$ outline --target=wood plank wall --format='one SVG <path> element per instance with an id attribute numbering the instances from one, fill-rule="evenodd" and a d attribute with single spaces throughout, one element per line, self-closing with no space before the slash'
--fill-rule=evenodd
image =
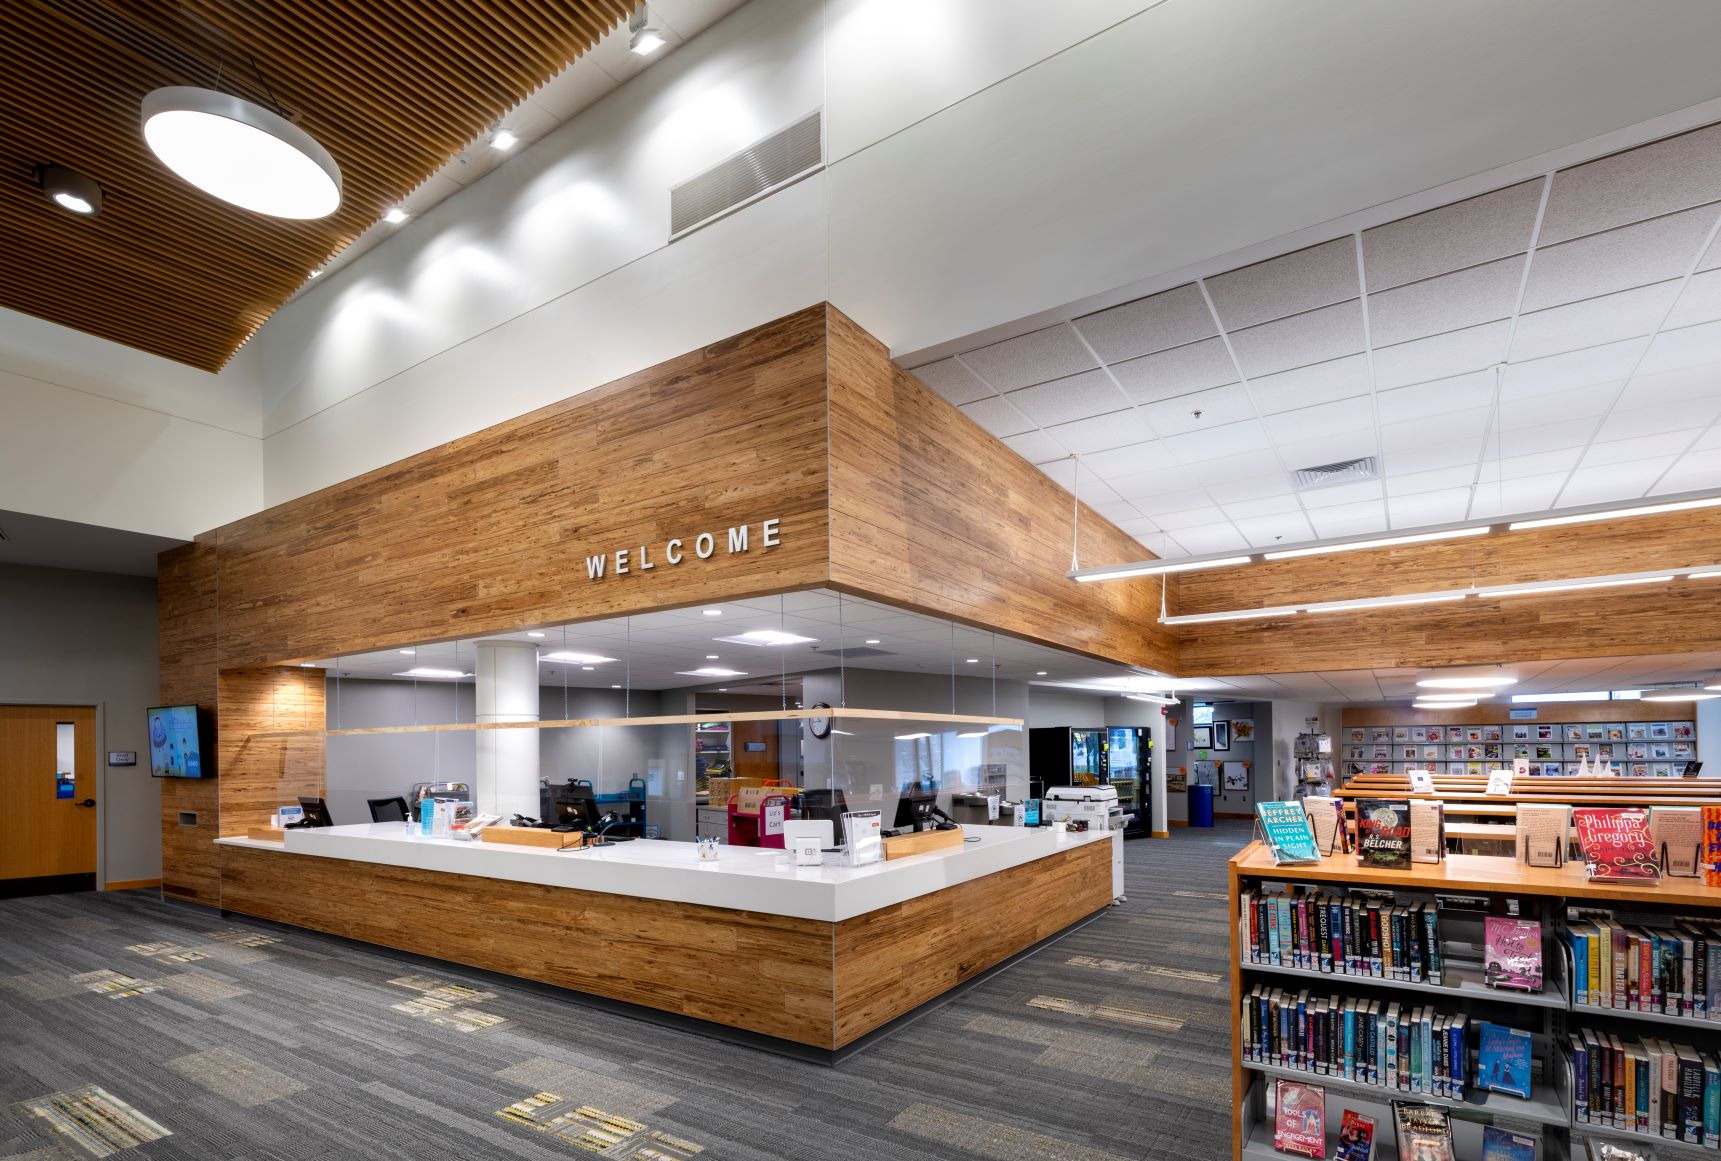
<path id="1" fill-rule="evenodd" d="M 1184 675 L 1252 674 L 1636 655 L 1721 649 L 1721 582 L 1677 580 L 1668 584 L 1342 613 L 1181 626 L 1178 671 Z M 1697 510 L 1657 516 L 1488 535 L 1456 541 L 1311 557 L 1182 575 L 1174 598 L 1176 614 L 1205 612 L 1645 571 L 1721 563 L 1721 511 Z"/>
<path id="2" fill-rule="evenodd" d="M 833 307 L 829 317 L 831 587 L 1084 653 L 1155 668 L 1168 668 L 1176 662 L 1176 638 L 1158 622 L 1161 580 L 1080 586 L 1069 581 L 1074 508 L 1070 493 L 893 363 L 883 345 Z M 1086 505 L 1081 505 L 1079 556 L 1084 565 L 1140 560 L 1149 555 L 1144 548 Z"/>
<path id="3" fill-rule="evenodd" d="M 219 825 L 221 836 L 244 836 L 251 827 L 264 827 L 278 806 L 295 804 L 299 796 L 324 797 L 326 788 L 326 744 L 322 737 L 254 736 L 294 730 L 321 730 L 326 724 L 326 670 L 293 666 L 224 670 L 219 675 L 220 732 Z"/>
<path id="4" fill-rule="evenodd" d="M 212 543 L 201 540 L 161 553 L 158 564 L 158 628 L 160 647 L 160 705 L 195 704 L 214 721 L 217 709 L 217 556 Z M 219 753 L 204 754 L 205 777 L 199 780 L 161 779 L 162 890 L 167 895 L 219 908 L 222 893 L 219 849 L 212 844 L 219 835 Z M 181 824 L 181 814 L 197 816 L 195 825 Z"/>

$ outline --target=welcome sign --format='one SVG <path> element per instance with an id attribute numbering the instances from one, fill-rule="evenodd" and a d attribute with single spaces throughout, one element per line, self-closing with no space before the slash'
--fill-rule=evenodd
<path id="1" fill-rule="evenodd" d="M 660 563 L 668 567 L 679 566 L 690 557 L 698 561 L 708 560 L 719 554 L 732 555 L 750 552 L 755 548 L 772 548 L 780 545 L 780 516 L 757 523 L 730 526 L 720 532 L 704 531 L 690 537 L 671 538 L 659 545 L 642 544 L 586 556 L 588 580 L 594 581 L 644 573 L 656 569 Z"/>

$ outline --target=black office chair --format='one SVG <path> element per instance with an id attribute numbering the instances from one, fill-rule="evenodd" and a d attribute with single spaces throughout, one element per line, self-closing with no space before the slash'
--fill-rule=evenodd
<path id="1" fill-rule="evenodd" d="M 373 822 L 403 822 L 407 820 L 407 804 L 403 797 L 374 798 L 367 800 Z"/>

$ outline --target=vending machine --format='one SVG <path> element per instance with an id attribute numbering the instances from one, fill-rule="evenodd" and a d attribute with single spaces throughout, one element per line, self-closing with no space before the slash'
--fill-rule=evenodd
<path id="1" fill-rule="evenodd" d="M 1113 785 L 1121 811 L 1130 818 L 1125 831 L 1128 836 L 1151 833 L 1149 779 L 1152 751 L 1152 732 L 1144 727 L 1079 728 L 1068 727 L 1040 727 L 1029 730 L 1030 781 L 1036 798 L 1055 787 Z"/>
<path id="2" fill-rule="evenodd" d="M 1133 817 L 1126 827 L 1126 836 L 1132 837 L 1151 833 L 1155 829 L 1151 816 L 1151 794 L 1150 777 L 1153 745 L 1151 729 L 1146 727 L 1109 727 L 1106 731 L 1103 769 L 1105 781 L 1115 788 L 1124 815 Z"/>

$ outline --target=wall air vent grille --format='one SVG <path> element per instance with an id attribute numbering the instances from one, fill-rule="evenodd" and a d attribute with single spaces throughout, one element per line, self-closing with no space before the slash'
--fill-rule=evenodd
<path id="1" fill-rule="evenodd" d="M 822 168 L 822 111 L 815 111 L 783 129 L 756 142 L 692 178 L 670 188 L 670 238 L 671 242 L 736 210 L 761 199 Z"/>
<path id="2" fill-rule="evenodd" d="M 1328 464 L 1301 468 L 1293 471 L 1292 476 L 1296 489 L 1302 491 L 1379 478 L 1379 467 L 1376 457 L 1369 456 Z"/>

